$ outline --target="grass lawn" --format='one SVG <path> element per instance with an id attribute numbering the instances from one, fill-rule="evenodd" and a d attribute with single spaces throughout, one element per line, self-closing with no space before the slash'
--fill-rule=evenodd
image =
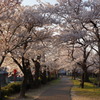
<path id="1" fill-rule="evenodd" d="M 98 82 L 98 78 L 96 78 L 90 77 L 90 81 L 94 83 L 94 84 L 98 84 L 99 80 Z"/>
<path id="2" fill-rule="evenodd" d="M 75 98 L 75 95 L 77 97 L 78 97 L 82 100 L 100 100 L 100 88 L 97 87 L 90 83 L 85 82 L 85 86 L 84 89 L 83 89 L 79 87 L 80 83 L 81 82 L 77 80 L 73 80 L 74 86 L 72 89 L 72 90 L 74 94 L 73 98 Z M 80 100 L 79 99 L 72 99 L 75 100 Z M 81 98 L 81 97 L 83 98 L 85 99 L 81 99 Z"/>

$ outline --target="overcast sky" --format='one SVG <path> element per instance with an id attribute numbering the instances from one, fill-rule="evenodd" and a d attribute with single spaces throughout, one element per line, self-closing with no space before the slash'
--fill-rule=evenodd
<path id="1" fill-rule="evenodd" d="M 23 0 L 22 4 L 25 5 L 31 5 L 29 6 L 36 4 L 38 4 L 36 0 Z M 49 3 L 54 4 L 58 1 L 54 0 L 41 0 L 44 2 L 51 2 Z"/>
<path id="2" fill-rule="evenodd" d="M 38 4 L 37 0 L 23 0 L 22 4 L 26 6 L 26 5 L 30 5 L 31 6 L 35 4 Z M 40 0 L 44 2 L 50 2 L 48 3 L 54 4 L 58 1 L 55 0 Z M 83 0 L 86 1 L 88 0 Z"/>

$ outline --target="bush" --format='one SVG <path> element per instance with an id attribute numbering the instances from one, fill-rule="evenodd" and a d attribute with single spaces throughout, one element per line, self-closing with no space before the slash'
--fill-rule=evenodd
<path id="1" fill-rule="evenodd" d="M 20 90 L 21 82 L 13 82 L 15 83 L 11 83 L 6 86 L 1 88 L 1 97 L 4 98 L 6 96 L 8 96 L 12 94 L 20 92 Z"/>

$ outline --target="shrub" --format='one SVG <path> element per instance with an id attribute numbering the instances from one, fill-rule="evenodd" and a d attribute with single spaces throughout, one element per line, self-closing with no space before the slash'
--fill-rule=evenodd
<path id="1" fill-rule="evenodd" d="M 4 98 L 6 96 L 8 96 L 12 94 L 20 92 L 20 90 L 21 82 L 13 82 L 15 83 L 11 83 L 6 86 L 1 88 L 1 97 Z"/>

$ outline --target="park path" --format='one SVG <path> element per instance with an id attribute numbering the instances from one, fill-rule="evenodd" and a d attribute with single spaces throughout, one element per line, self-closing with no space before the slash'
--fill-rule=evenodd
<path id="1" fill-rule="evenodd" d="M 35 100 L 71 100 L 71 92 L 70 94 L 71 90 L 70 92 L 72 86 L 72 82 L 66 77 L 62 77 L 59 83 L 55 84 L 51 86 L 45 91 L 41 94 L 39 98 Z"/>

